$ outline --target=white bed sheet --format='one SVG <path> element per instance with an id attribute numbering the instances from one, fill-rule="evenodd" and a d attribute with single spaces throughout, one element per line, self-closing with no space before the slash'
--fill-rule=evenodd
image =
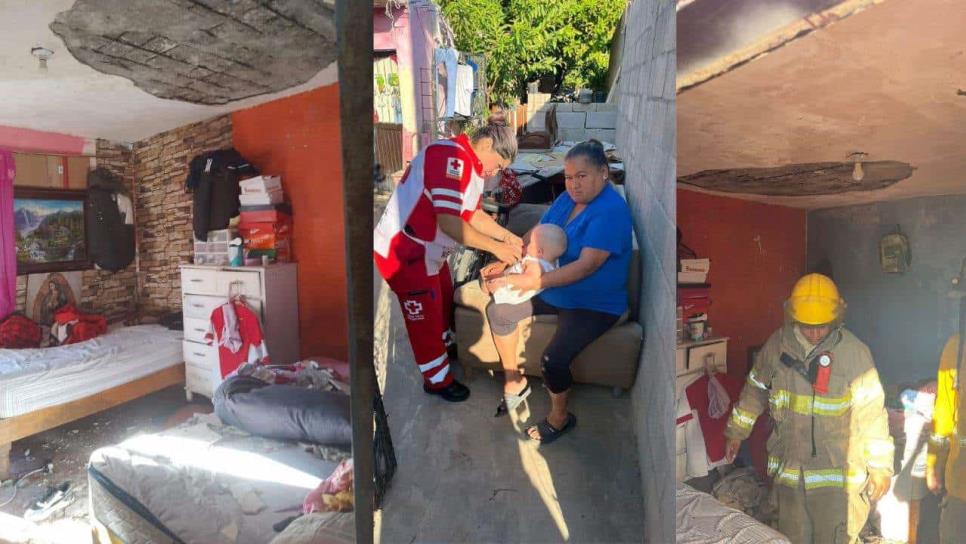
<path id="1" fill-rule="evenodd" d="M 685 484 L 679 483 L 676 492 L 676 544 L 790 544 L 789 540 L 781 534 L 744 513 L 725 506 L 710 495 L 698 491 Z"/>
<path id="2" fill-rule="evenodd" d="M 182 362 L 182 332 L 169 330 L 159 325 L 139 325 L 117 328 L 100 337 L 73 345 L 36 349 L 0 349 L 0 418 L 8 418 L 79 399 L 138 379 Z"/>

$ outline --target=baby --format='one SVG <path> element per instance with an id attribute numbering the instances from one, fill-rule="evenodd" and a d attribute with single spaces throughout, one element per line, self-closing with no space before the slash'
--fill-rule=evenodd
<path id="1" fill-rule="evenodd" d="M 553 270 L 557 267 L 557 260 L 566 251 L 567 241 L 565 231 L 556 225 L 550 224 L 540 224 L 533 229 L 530 234 L 529 242 L 525 249 L 525 255 L 522 260 L 505 271 L 503 275 L 523 274 L 529 266 L 540 266 L 543 273 Z M 494 303 L 503 304 L 519 304 L 528 300 L 540 292 L 537 290 L 522 292 L 513 289 L 509 286 L 501 286 L 493 292 Z"/>

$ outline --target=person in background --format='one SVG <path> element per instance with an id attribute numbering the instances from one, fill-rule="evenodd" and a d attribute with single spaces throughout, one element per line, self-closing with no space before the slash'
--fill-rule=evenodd
<path id="1" fill-rule="evenodd" d="M 424 382 L 424 391 L 452 402 L 467 400 L 470 390 L 455 380 L 450 372 L 447 344 L 451 342 L 453 286 L 446 256 L 461 245 L 489 252 L 506 265 L 513 265 L 522 258 L 523 241 L 501 226 L 480 208 L 485 178 L 496 176 L 514 160 L 518 149 L 515 135 L 503 125 L 490 123 L 476 131 L 471 138 L 464 135 L 431 144 L 414 158 L 392 196 L 374 232 L 374 258 L 377 269 L 398 297 L 416 361 Z"/>
<path id="2" fill-rule="evenodd" d="M 962 455 L 966 443 L 966 424 L 960 416 L 963 412 L 966 396 L 959 394 L 963 383 L 962 366 L 964 351 L 960 333 L 951 337 L 947 342 L 941 355 L 937 381 L 937 391 L 933 416 L 933 432 L 928 445 L 926 481 L 928 487 L 933 493 L 943 495 L 941 506 L 940 527 L 940 544 L 952 544 L 962 542 L 966 539 L 966 456 Z M 961 300 L 960 332 L 966 325 L 966 286 L 966 260 L 963 269 L 950 295 Z"/>
<path id="3" fill-rule="evenodd" d="M 874 502 L 880 499 L 891 487 L 894 449 L 884 405 L 884 393 L 869 348 L 842 325 L 846 305 L 833 281 L 822 274 L 809 274 L 799 279 L 785 305 L 787 324 L 771 336 L 757 356 L 739 400 L 733 408 L 725 433 L 727 461 L 733 462 L 742 441 L 748 437 L 756 420 L 768 406 L 776 425 L 768 442 L 768 474 L 774 478 L 773 489 L 778 503 L 778 529 L 795 544 L 856 543 Z"/>

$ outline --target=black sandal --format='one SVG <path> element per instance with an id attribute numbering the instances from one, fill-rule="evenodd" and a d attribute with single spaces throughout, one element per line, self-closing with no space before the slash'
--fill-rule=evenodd
<path id="1" fill-rule="evenodd" d="M 553 427 L 546 418 L 535 426 L 528 428 L 526 432 L 528 438 L 535 440 L 543 444 L 548 444 L 556 440 L 568 432 L 576 426 L 577 420 L 575 415 L 568 412 L 568 418 L 563 427 L 559 429 Z M 536 429 L 540 439 L 538 440 L 532 437 L 529 431 L 533 429 Z"/>
<path id="2" fill-rule="evenodd" d="M 498 407 L 494 417 L 498 417 L 506 415 L 514 410 L 528 398 L 532 391 L 529 381 L 519 393 L 515 394 L 504 393 L 503 397 Z"/>

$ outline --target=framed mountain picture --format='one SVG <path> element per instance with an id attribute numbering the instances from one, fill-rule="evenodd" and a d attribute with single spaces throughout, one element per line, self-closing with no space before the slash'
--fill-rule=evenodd
<path id="1" fill-rule="evenodd" d="M 48 189 L 14 188 L 14 213 L 18 274 L 86 269 L 90 266 L 87 257 L 87 242 L 85 228 L 84 205 L 87 191 Z"/>

